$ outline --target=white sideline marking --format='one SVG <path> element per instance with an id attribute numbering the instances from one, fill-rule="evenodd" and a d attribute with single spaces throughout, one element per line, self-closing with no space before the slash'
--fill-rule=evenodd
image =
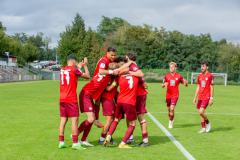
<path id="1" fill-rule="evenodd" d="M 180 151 L 188 160 L 195 160 L 195 159 L 183 146 L 180 142 L 176 140 L 174 136 L 161 124 L 149 111 L 147 114 L 154 123 L 162 130 L 165 134 L 174 144 Z"/>
<path id="2" fill-rule="evenodd" d="M 233 116 L 240 116 L 240 113 L 209 113 L 209 112 L 205 114 L 210 115 L 218 115 Z M 174 112 L 177 114 L 188 114 L 197 115 L 200 113 L 194 112 Z M 150 113 L 162 114 L 166 114 L 169 112 L 152 112 Z"/>

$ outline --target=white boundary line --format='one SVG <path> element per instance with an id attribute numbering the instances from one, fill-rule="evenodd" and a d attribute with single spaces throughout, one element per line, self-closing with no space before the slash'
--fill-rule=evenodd
<path id="1" fill-rule="evenodd" d="M 209 113 L 209 112 L 205 114 L 210 115 L 217 115 L 232 116 L 240 116 L 240 113 Z M 174 112 L 177 114 L 186 114 L 197 115 L 200 113 L 194 112 Z M 166 114 L 169 112 L 152 112 L 150 113 L 157 114 Z"/>
<path id="2" fill-rule="evenodd" d="M 161 124 L 149 111 L 147 114 L 152 121 L 162 130 L 165 134 L 174 144 L 180 151 L 188 160 L 195 160 L 195 159 L 183 146 L 180 142 L 176 140 L 174 136 Z"/>

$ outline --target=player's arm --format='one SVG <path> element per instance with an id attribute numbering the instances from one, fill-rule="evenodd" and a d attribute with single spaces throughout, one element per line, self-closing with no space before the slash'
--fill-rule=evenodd
<path id="1" fill-rule="evenodd" d="M 132 63 L 136 63 L 130 60 L 128 62 L 124 64 L 120 67 L 117 69 L 116 70 L 118 71 L 118 75 L 125 74 L 129 72 L 129 67 Z"/>
<path id="2" fill-rule="evenodd" d="M 199 84 L 198 84 L 196 89 L 193 101 L 193 104 L 197 104 L 196 103 L 198 97 L 199 91 Z"/>
<path id="3" fill-rule="evenodd" d="M 78 69 L 80 70 L 83 66 L 84 70 L 84 71 L 81 75 L 81 77 L 86 79 L 90 79 L 90 73 L 87 66 L 88 62 L 88 59 L 85 57 L 83 61 L 78 64 Z"/>
<path id="4" fill-rule="evenodd" d="M 106 91 L 110 91 L 117 86 L 117 82 L 115 81 L 113 81 L 112 84 L 106 87 Z"/>
<path id="5" fill-rule="evenodd" d="M 168 83 L 166 79 L 166 75 L 163 80 L 162 87 L 163 88 L 167 87 L 168 85 Z"/>
<path id="6" fill-rule="evenodd" d="M 210 86 L 210 96 L 209 105 L 211 106 L 213 103 L 213 98 L 214 88 L 212 83 Z"/>
<path id="7" fill-rule="evenodd" d="M 188 85 L 188 81 L 187 80 L 183 78 L 182 83 L 183 85 L 187 87 Z"/>
<path id="8" fill-rule="evenodd" d="M 144 73 L 139 69 L 140 70 L 135 71 L 137 72 L 129 71 L 129 75 L 130 74 L 136 77 L 141 77 L 139 78 L 144 77 Z"/>

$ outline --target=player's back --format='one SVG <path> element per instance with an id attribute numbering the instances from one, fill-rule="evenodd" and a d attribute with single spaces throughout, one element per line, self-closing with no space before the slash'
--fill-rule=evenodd
<path id="1" fill-rule="evenodd" d="M 83 88 L 83 90 L 89 94 L 94 100 L 98 100 L 100 97 L 100 96 L 103 92 L 107 86 L 109 82 L 111 79 L 112 78 L 108 75 L 102 75 L 98 74 L 94 76 L 93 76 L 92 80 L 87 83 Z"/>
<path id="2" fill-rule="evenodd" d="M 78 76 L 82 75 L 81 74 L 81 72 L 76 68 L 72 66 L 65 66 L 67 67 L 63 67 L 60 71 L 60 101 L 63 102 L 77 102 L 77 94 L 76 92 L 78 80 Z"/>
<path id="3" fill-rule="evenodd" d="M 118 97 L 118 103 L 125 103 L 133 105 L 137 104 L 136 103 L 136 99 L 138 87 L 138 84 L 139 78 L 128 74 L 129 75 L 121 75 L 119 78 L 118 82 L 120 90 Z"/>

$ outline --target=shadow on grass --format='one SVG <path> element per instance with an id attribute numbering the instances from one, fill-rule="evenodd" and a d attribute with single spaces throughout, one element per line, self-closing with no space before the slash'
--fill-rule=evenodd
<path id="1" fill-rule="evenodd" d="M 169 143 L 170 141 L 170 139 L 166 136 L 151 136 L 150 134 L 149 139 L 149 143 L 151 146 L 160 144 Z M 137 145 L 138 144 L 142 141 L 142 137 L 140 136 L 134 136 L 134 139 L 135 141 L 133 145 Z M 120 137 L 115 137 L 113 136 L 114 141 L 118 144 L 117 145 L 121 142 L 122 140 L 122 138 Z M 91 143 L 95 145 L 99 145 L 98 142 L 98 140 L 94 140 L 96 141 L 91 141 Z M 112 147 L 115 147 L 116 145 L 114 146 Z"/>
<path id="2" fill-rule="evenodd" d="M 199 123 L 189 123 L 187 124 L 178 124 L 174 125 L 174 128 L 185 128 L 197 126 L 201 126 L 200 125 Z"/>
<path id="3" fill-rule="evenodd" d="M 220 127 L 216 128 L 212 128 L 210 132 L 210 133 L 213 132 L 219 132 L 224 131 L 225 132 L 226 131 L 230 131 L 234 129 L 234 127 Z"/>

